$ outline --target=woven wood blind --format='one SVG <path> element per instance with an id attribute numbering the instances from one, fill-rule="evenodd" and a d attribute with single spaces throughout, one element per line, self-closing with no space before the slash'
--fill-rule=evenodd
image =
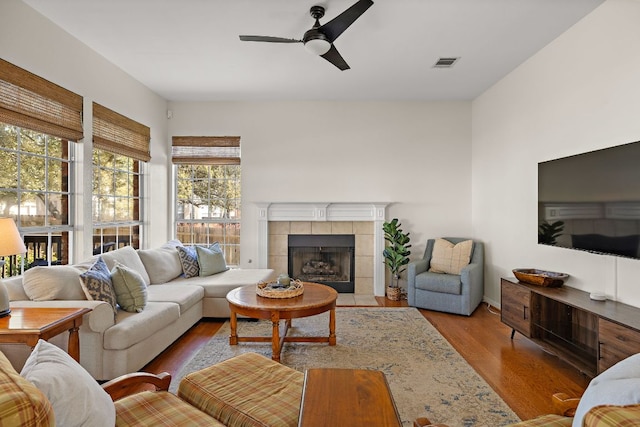
<path id="1" fill-rule="evenodd" d="M 195 164 L 218 165 L 239 165 L 241 161 L 240 154 L 240 137 L 234 136 L 220 136 L 216 137 L 194 136 L 174 136 L 172 139 L 172 162 L 175 164 Z"/>
<path id="2" fill-rule="evenodd" d="M 83 97 L 33 74 L 4 60 L 0 59 L 0 121 L 9 124 L 41 132 L 68 140 L 77 141 L 83 138 L 83 126 L 82 122 L 83 106 Z"/>
<path id="3" fill-rule="evenodd" d="M 93 103 L 93 139 L 94 147 L 109 151 L 117 154 L 121 154 L 145 162 L 150 160 L 150 128 L 132 120 L 109 109 L 96 103 Z"/>

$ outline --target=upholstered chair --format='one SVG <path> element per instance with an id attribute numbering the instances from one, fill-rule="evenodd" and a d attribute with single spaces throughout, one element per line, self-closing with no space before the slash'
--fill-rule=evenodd
<path id="1" fill-rule="evenodd" d="M 407 271 L 408 289 L 408 305 L 415 307 L 469 316 L 481 302 L 484 294 L 484 246 L 482 242 L 473 241 L 471 245 L 471 251 L 468 264 L 462 267 L 466 262 L 458 257 L 462 246 L 468 245 L 466 242 L 472 239 L 445 237 L 447 245 L 440 241 L 436 246 L 436 239 L 428 239 L 423 259 L 409 263 Z M 435 246 L 437 259 L 442 262 L 442 257 L 452 256 L 453 260 L 446 260 L 454 267 L 447 273 L 430 271 L 432 267 L 432 258 Z"/>

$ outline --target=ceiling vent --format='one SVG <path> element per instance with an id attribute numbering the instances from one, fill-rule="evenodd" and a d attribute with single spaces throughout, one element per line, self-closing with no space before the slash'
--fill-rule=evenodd
<path id="1" fill-rule="evenodd" d="M 433 68 L 450 68 L 461 58 L 457 57 L 441 57 L 443 58 L 439 58 L 433 66 Z"/>

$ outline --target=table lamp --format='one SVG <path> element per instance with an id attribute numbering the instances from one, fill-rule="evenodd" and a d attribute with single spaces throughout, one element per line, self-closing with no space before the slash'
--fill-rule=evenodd
<path id="1" fill-rule="evenodd" d="M 21 254 L 26 252 L 26 248 L 13 219 L 11 218 L 0 218 L 0 257 L 4 257 L 14 255 Z M 9 297 L 6 289 L 4 285 L 0 283 L 0 317 L 4 317 L 10 313 Z M 0 261 L 0 269 L 5 264 L 4 259 Z"/>

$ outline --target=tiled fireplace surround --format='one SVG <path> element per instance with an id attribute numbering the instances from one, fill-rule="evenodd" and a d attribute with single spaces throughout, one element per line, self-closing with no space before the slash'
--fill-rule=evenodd
<path id="1" fill-rule="evenodd" d="M 385 220 L 385 212 L 387 204 L 381 203 L 264 203 L 258 205 L 259 230 L 258 243 L 260 250 L 259 264 L 275 270 L 277 274 L 288 271 L 288 234 L 355 234 L 355 294 L 384 296 L 385 288 L 385 273 L 382 255 L 384 244 L 382 225 Z"/>

